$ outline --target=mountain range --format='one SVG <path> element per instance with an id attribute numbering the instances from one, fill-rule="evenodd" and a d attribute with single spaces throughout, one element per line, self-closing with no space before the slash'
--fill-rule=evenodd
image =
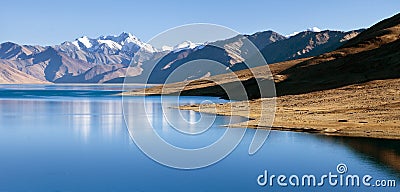
<path id="1" fill-rule="evenodd" d="M 8 42 L 0 44 L 0 83 L 122 83 L 127 75 L 130 82 L 141 83 L 163 83 L 174 70 L 185 64 L 185 70 L 174 81 L 188 80 L 217 74 L 226 73 L 228 68 L 234 71 L 245 69 L 244 61 L 252 57 L 245 45 L 247 40 L 251 41 L 260 51 L 268 63 L 273 63 L 314 56 L 334 50 L 359 34 L 363 29 L 347 32 L 326 30 L 322 31 L 314 29 L 296 33 L 290 36 L 285 36 L 272 31 L 259 32 L 249 35 L 238 35 L 231 38 L 208 43 L 196 44 L 189 41 L 185 41 L 173 47 L 165 46 L 161 48 L 156 48 L 149 44 L 143 42 L 133 35 L 125 32 L 114 36 L 102 36 L 93 39 L 86 36 L 80 37 L 73 41 L 67 41 L 59 45 L 50 46 L 24 45 Z M 204 65 L 196 65 L 195 60 L 204 59 L 218 62 L 223 65 L 224 69 L 216 70 Z"/>
<path id="2" fill-rule="evenodd" d="M 186 82 L 179 82 L 124 92 L 123 95 L 166 95 L 215 96 L 231 100 L 231 102 L 215 104 L 192 104 L 179 107 L 183 109 L 222 115 L 242 116 L 251 119 L 246 122 L 233 125 L 233 127 L 245 127 L 314 133 L 333 136 L 367 137 L 371 138 L 400 139 L 399 113 L 400 107 L 400 13 L 396 14 L 373 25 L 334 50 L 315 56 L 276 63 L 238 71 L 234 72 L 236 78 L 232 78 L 232 74 L 223 74 Z M 272 127 L 270 122 L 264 114 L 274 114 Z M 271 93 L 270 86 L 273 79 L 276 95 Z M 244 89 L 247 93 L 234 94 Z M 299 38 L 310 33 L 304 32 Z M 286 39 L 275 43 L 284 43 Z M 354 34 L 348 34 L 350 38 Z"/>
<path id="3" fill-rule="evenodd" d="M 340 92 L 346 86 L 354 86 L 348 93 L 355 93 L 358 89 L 362 90 L 366 83 L 371 83 L 371 87 L 375 86 L 377 90 L 367 90 L 372 94 L 363 93 L 379 99 L 372 92 L 383 89 L 385 87 L 396 88 L 384 93 L 379 93 L 383 99 L 388 95 L 399 95 L 398 84 L 391 85 L 392 81 L 400 81 L 400 14 L 399 13 L 372 26 L 354 37 L 353 32 L 347 34 L 349 39 L 342 45 L 331 51 L 315 56 L 285 61 L 262 66 L 256 67 L 251 70 L 246 69 L 235 72 L 239 79 L 231 78 L 232 74 L 223 74 L 188 82 L 180 82 L 148 88 L 145 93 L 141 90 L 135 91 L 139 94 L 160 94 L 161 86 L 165 94 L 195 95 L 217 96 L 225 99 L 229 99 L 225 92 L 237 90 L 244 85 L 246 89 L 249 99 L 259 99 L 260 95 L 259 84 L 266 82 L 271 81 L 269 74 L 265 72 L 270 70 L 273 76 L 275 83 L 276 95 L 279 97 L 291 95 L 298 95 L 312 93 L 317 93 L 318 91 L 333 90 Z M 277 46 L 285 43 L 291 39 L 286 39 L 268 45 L 262 50 L 263 52 L 269 50 L 271 46 Z M 293 38 L 306 36 L 311 32 L 307 31 L 291 37 Z M 328 50 L 332 48 L 328 43 L 324 43 L 324 50 Z M 312 51 L 314 52 L 320 52 L 316 46 Z M 400 105 L 396 100 L 390 100 L 396 103 L 396 107 Z M 264 73 L 261 79 L 257 73 Z M 227 90 L 223 89 L 222 85 L 230 88 Z M 367 101 L 376 104 L 374 99 Z M 261 81 L 255 81 L 256 75 Z M 323 34 L 321 30 L 316 37 Z M 295 54 L 294 57 L 301 57 L 301 55 Z M 385 100 L 381 106 L 385 106 Z M 306 52 L 303 56 L 307 56 Z"/>

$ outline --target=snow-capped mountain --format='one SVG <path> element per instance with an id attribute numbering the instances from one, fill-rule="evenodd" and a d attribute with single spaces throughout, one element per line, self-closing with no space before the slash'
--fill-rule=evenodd
<path id="1" fill-rule="evenodd" d="M 317 27 L 310 27 L 312 28 L 308 28 L 307 31 L 316 32 L 321 32 L 322 30 Z"/>
<path id="2" fill-rule="evenodd" d="M 129 65 L 132 59 L 140 49 L 140 57 L 144 57 L 144 59 L 148 59 L 153 54 L 159 51 L 151 45 L 143 42 L 135 36 L 129 33 L 124 32 L 119 35 L 101 36 L 97 38 L 90 38 L 86 36 L 80 37 L 73 41 L 68 41 L 53 47 L 58 51 L 62 52 L 66 54 L 72 58 L 85 61 L 90 63 L 103 64 L 120 64 Z"/>
<path id="3" fill-rule="evenodd" d="M 293 33 L 285 36 L 288 38 L 294 36 L 300 33 L 305 31 L 316 32 L 321 32 L 322 30 L 317 27 L 313 27 L 306 29 L 307 30 L 297 32 L 293 32 Z"/>
<path id="4" fill-rule="evenodd" d="M 85 36 L 79 38 L 72 42 L 71 43 L 77 47 L 79 49 L 84 49 L 92 51 L 97 51 L 101 50 L 102 46 L 106 46 L 111 49 L 127 52 L 136 52 L 141 48 L 145 49 L 149 52 L 156 52 L 157 50 L 149 44 L 141 42 L 138 38 L 133 35 L 129 33 L 121 33 L 120 35 L 106 36 L 100 36 L 100 37 L 96 39 L 92 39 Z"/>
<path id="5" fill-rule="evenodd" d="M 169 51 L 178 52 L 184 50 L 190 49 L 194 49 L 205 44 L 200 43 L 194 43 L 188 40 L 184 41 L 183 42 L 172 47 L 166 45 L 159 49 L 155 48 L 151 45 L 141 41 L 135 36 L 129 33 L 124 32 L 119 35 L 105 36 L 101 36 L 95 39 L 90 38 L 85 36 L 78 38 L 74 41 L 70 42 L 66 42 L 67 44 L 71 44 L 75 46 L 79 50 L 86 50 L 92 52 L 100 52 L 104 51 L 104 48 L 117 51 L 122 51 L 126 53 L 134 53 L 140 50 L 152 53 L 165 51 Z"/>
<path id="6" fill-rule="evenodd" d="M 200 48 L 204 46 L 204 44 L 200 43 L 194 43 L 190 41 L 186 40 L 188 41 L 185 41 L 173 47 L 172 51 L 175 52 L 179 52 L 183 50 L 192 49 L 194 49 L 198 47 Z"/>
<path id="7" fill-rule="evenodd" d="M 149 52 L 156 52 L 157 50 L 149 44 L 141 42 L 138 38 L 133 35 L 129 33 L 124 32 L 117 36 L 118 35 L 110 36 L 100 36 L 100 37 L 96 39 L 92 39 L 86 36 L 81 37 L 70 43 L 72 43 L 78 49 L 82 49 L 86 50 L 93 51 L 93 52 L 101 50 L 102 47 L 105 46 L 110 49 L 127 52 L 137 52 L 140 48 L 144 49 Z"/>
<path id="8" fill-rule="evenodd" d="M 176 53 L 182 51 L 182 50 L 195 49 L 200 49 L 204 47 L 207 43 L 194 43 L 188 40 L 187 40 L 174 46 L 171 46 L 165 45 L 161 47 L 161 51 L 171 51 Z"/>
<path id="9" fill-rule="evenodd" d="M 151 73 L 148 83 L 161 83 L 177 68 L 188 62 L 203 59 L 215 61 L 224 65 L 234 71 L 245 68 L 242 63 L 252 55 L 244 45 L 246 37 L 261 51 L 267 62 L 271 63 L 317 55 L 335 49 L 357 35 L 361 31 L 339 32 L 326 30 L 322 31 L 317 28 L 311 28 L 288 38 L 272 31 L 264 31 L 249 35 L 238 35 L 234 37 L 214 42 L 206 42 L 201 44 L 185 41 L 174 46 L 164 46 L 158 49 L 147 43 L 143 42 L 132 34 L 123 32 L 119 35 L 102 36 L 95 38 L 83 36 L 72 41 L 66 41 L 60 45 L 48 46 L 37 46 L 23 45 L 7 42 L 0 44 L 0 65 L 8 65 L 4 69 L 10 75 L 4 75 L 5 80 L 13 75 L 27 79 L 30 83 L 34 80 L 42 82 L 65 83 L 84 83 L 123 82 L 124 76 L 129 76 L 135 82 L 143 82 L 147 74 Z M 197 78 L 207 75 L 214 75 L 226 72 L 225 68 L 221 71 L 210 69 L 214 66 L 198 65 L 194 62 L 187 66 L 186 74 L 180 74 L 178 81 L 183 80 Z M 127 70 L 131 63 L 135 66 L 133 70 Z"/>

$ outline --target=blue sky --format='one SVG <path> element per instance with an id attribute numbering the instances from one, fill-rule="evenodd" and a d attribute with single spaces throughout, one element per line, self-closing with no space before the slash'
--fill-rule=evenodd
<path id="1" fill-rule="evenodd" d="M 377 22 L 398 13 L 400 9 L 400 0 L 375 1 L 363 0 L 340 0 L 320 1 L 257 0 L 235 1 L 199 0 L 195 1 L 185 0 L 176 0 L 154 1 L 150 0 L 130 1 L 107 1 L 103 0 L 93 1 L 76 0 L 60 1 L 55 0 L 51 1 L 3 0 L 0 3 L 0 42 L 10 41 L 22 44 L 31 44 L 50 45 L 57 44 L 77 38 L 84 35 L 95 38 L 101 35 L 116 35 L 124 31 L 130 32 L 145 41 L 163 31 L 180 25 L 192 23 L 212 23 L 222 25 L 233 29 L 239 32 L 249 34 L 259 31 L 268 30 L 273 30 L 282 34 L 289 34 L 296 31 L 301 31 L 310 27 L 316 26 L 322 29 L 349 30 L 368 27 Z"/>

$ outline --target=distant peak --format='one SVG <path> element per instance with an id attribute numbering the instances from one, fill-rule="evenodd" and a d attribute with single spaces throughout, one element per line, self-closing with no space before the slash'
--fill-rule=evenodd
<path id="1" fill-rule="evenodd" d="M 158 51 L 149 44 L 140 41 L 137 37 L 132 34 L 128 32 L 123 32 L 117 35 L 103 35 L 92 39 L 87 36 L 83 36 L 78 38 L 74 41 L 66 43 L 65 45 L 73 45 L 79 50 L 83 50 L 93 52 L 102 52 L 112 50 L 115 52 L 122 51 L 131 53 L 131 54 L 141 48 L 149 52 L 154 52 Z"/>
<path id="2" fill-rule="evenodd" d="M 318 32 L 316 33 L 323 31 L 317 27 L 312 27 L 307 29 L 306 30 L 297 32 L 293 32 L 293 33 L 285 36 L 288 38 L 294 36 L 302 32 L 308 31 L 311 32 Z"/>
<path id="3" fill-rule="evenodd" d="M 312 28 L 308 28 L 307 31 L 316 32 L 321 32 L 322 30 L 317 27 L 310 27 Z"/>
<path id="4" fill-rule="evenodd" d="M 128 32 L 122 32 L 119 36 L 133 37 L 134 37 L 134 35 Z"/>
<path id="5" fill-rule="evenodd" d="M 174 49 L 185 48 L 192 48 L 193 46 L 193 49 L 196 45 L 196 44 L 188 40 L 186 40 L 174 46 Z"/>
<path id="6" fill-rule="evenodd" d="M 120 38 L 123 39 L 132 38 L 137 39 L 137 37 L 132 34 L 128 32 L 122 32 L 119 36 L 115 36 Z"/>
<path id="7" fill-rule="evenodd" d="M 14 46 L 15 45 L 19 46 L 19 45 L 13 42 L 8 41 L 0 44 L 1 45 L 10 46 Z"/>
<path id="8" fill-rule="evenodd" d="M 120 43 L 128 39 L 134 40 L 138 40 L 138 38 L 132 34 L 127 32 L 122 32 L 121 34 L 117 35 L 100 36 L 98 39 L 103 40 L 109 40 Z"/>
<path id="9" fill-rule="evenodd" d="M 175 45 L 176 46 L 165 45 L 163 46 L 158 50 L 163 51 L 168 51 L 179 52 L 183 50 L 196 49 L 200 49 L 204 47 L 207 43 L 193 43 L 193 42 L 189 40 L 185 40 L 180 43 Z"/>
<path id="10" fill-rule="evenodd" d="M 76 43 L 73 44 L 79 45 L 78 44 L 78 42 L 82 43 L 86 48 L 88 48 L 92 47 L 91 39 L 86 36 L 81 36 L 83 37 L 78 38 Z"/>

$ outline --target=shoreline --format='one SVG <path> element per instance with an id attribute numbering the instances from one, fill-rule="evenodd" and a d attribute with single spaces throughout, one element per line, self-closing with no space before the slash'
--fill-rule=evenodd
<path id="1" fill-rule="evenodd" d="M 238 116 L 250 119 L 241 123 L 235 124 L 230 124 L 224 125 L 224 127 L 231 128 L 239 128 L 262 129 L 268 129 L 276 131 L 283 131 L 298 132 L 307 133 L 326 136 L 343 137 L 358 138 L 384 139 L 391 140 L 400 140 L 400 135 L 398 134 L 393 135 L 383 134 L 387 129 L 378 129 L 370 131 L 366 130 L 360 130 L 348 128 L 349 129 L 340 129 L 324 128 L 302 127 L 292 127 L 280 126 L 272 125 L 272 127 L 268 126 L 263 126 L 257 125 L 251 122 L 255 120 L 250 117 L 237 115 L 229 115 L 222 113 L 216 113 L 203 111 L 194 109 L 200 107 L 197 104 L 196 107 L 192 106 L 180 106 L 178 110 L 190 110 L 201 113 L 209 113 L 224 116 Z"/>
<path id="2" fill-rule="evenodd" d="M 378 80 L 360 84 L 356 84 L 335 89 L 320 91 L 297 95 L 289 95 L 276 97 L 276 110 L 271 130 L 303 132 L 331 136 L 335 136 L 400 140 L 400 97 L 400 89 L 395 85 L 400 85 L 400 79 L 389 79 L 385 80 Z M 238 124 L 226 125 L 230 127 L 259 128 L 271 127 L 260 122 L 260 99 L 255 100 L 230 102 L 221 104 L 188 105 L 178 107 L 182 110 L 191 110 L 206 113 L 210 113 L 227 116 L 231 115 L 244 117 L 250 120 Z"/>

